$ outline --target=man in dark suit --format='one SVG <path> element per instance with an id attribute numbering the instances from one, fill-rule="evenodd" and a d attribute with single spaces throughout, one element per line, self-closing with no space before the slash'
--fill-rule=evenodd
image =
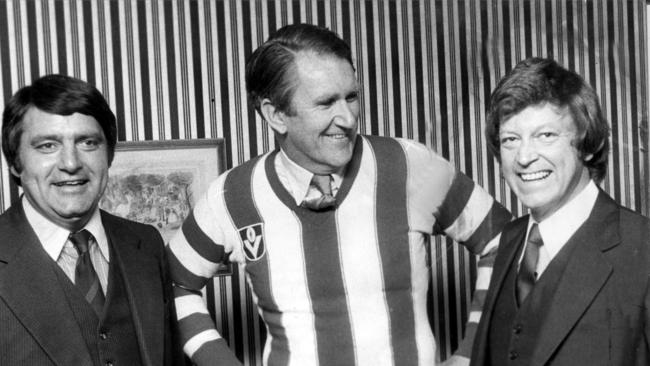
<path id="1" fill-rule="evenodd" d="M 580 76 L 559 66 L 556 61 L 534 58 L 520 62 L 498 85 L 491 97 L 486 133 L 491 149 L 499 160 L 503 176 L 520 201 L 530 210 L 530 214 L 512 222 L 503 230 L 483 313 L 474 343 L 471 365 L 509 365 L 648 365 L 650 307 L 650 223 L 648 219 L 619 205 L 596 185 L 606 174 L 609 130 L 595 93 Z"/>
<path id="2" fill-rule="evenodd" d="M 104 98 L 94 87 L 80 80 L 60 75 L 49 75 L 18 91 L 7 104 L 3 115 L 2 147 L 13 178 L 23 189 L 24 195 L 0 217 L 0 365 L 170 365 L 183 363 L 182 354 L 172 336 L 174 313 L 163 242 L 154 227 L 121 219 L 100 210 L 98 204 L 106 185 L 116 142 L 116 120 Z"/>

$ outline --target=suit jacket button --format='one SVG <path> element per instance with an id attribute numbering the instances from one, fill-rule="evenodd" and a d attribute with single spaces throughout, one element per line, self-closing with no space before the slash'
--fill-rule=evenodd
<path id="1" fill-rule="evenodd" d="M 524 327 L 520 324 L 516 324 L 513 328 L 514 335 L 515 334 L 520 334 L 523 328 Z"/>
<path id="2" fill-rule="evenodd" d="M 509 358 L 510 360 L 514 360 L 518 358 L 518 353 L 515 351 L 510 351 L 509 354 Z"/>
<path id="3" fill-rule="evenodd" d="M 106 340 L 108 338 L 108 334 L 105 332 L 101 332 L 100 335 L 99 334 L 101 340 Z"/>

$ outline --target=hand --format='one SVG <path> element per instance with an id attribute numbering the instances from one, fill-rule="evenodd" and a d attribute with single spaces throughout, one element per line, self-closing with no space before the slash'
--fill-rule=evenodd
<path id="1" fill-rule="evenodd" d="M 441 366 L 468 366 L 470 362 L 470 359 L 463 357 L 455 355 L 454 355 L 449 358 L 443 362 L 438 365 Z"/>

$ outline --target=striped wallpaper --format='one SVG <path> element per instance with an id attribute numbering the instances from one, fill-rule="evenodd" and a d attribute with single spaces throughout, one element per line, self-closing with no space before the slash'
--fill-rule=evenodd
<path id="1" fill-rule="evenodd" d="M 498 174 L 498 165 L 488 153 L 482 132 L 485 121 L 485 103 L 496 82 L 520 59 L 531 56 L 551 57 L 584 76 L 597 91 L 612 128 L 613 145 L 609 173 L 602 186 L 624 205 L 648 215 L 650 209 L 649 187 L 646 5 L 644 1 L 530 0 L 437 0 L 367 1 L 336 0 L 164 1 L 0 0 L 0 108 L 17 89 L 46 73 L 62 73 L 86 79 L 101 90 L 118 116 L 120 141 L 225 138 L 228 168 L 275 147 L 273 134 L 246 103 L 243 68 L 248 55 L 276 29 L 288 23 L 305 22 L 329 26 L 351 44 L 362 89 L 361 133 L 406 137 L 425 142 L 486 188 L 518 216 L 524 211 Z M 460 337 L 475 274 L 475 260 L 452 242 L 436 238 L 432 243 L 432 326 L 440 342 L 443 359 L 455 348 Z M 240 272 L 216 279 L 205 295 L 215 313 L 217 325 L 246 365 L 260 365 L 263 330 L 250 293 Z M 6 209 L 19 195 L 3 159 L 0 169 L 0 204 Z"/>

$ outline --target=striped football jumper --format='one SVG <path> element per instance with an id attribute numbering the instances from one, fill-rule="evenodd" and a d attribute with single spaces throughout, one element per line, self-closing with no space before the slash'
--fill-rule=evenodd
<path id="1" fill-rule="evenodd" d="M 243 266 L 268 333 L 263 355 L 264 365 L 434 365 L 436 346 L 427 316 L 426 299 L 429 277 L 427 246 L 431 234 L 446 234 L 479 255 L 511 218 L 510 214 L 469 178 L 455 170 L 451 164 L 421 144 L 408 140 L 360 135 L 337 195 L 337 209 L 316 213 L 298 206 L 279 180 L 274 163 L 278 151 L 269 152 L 221 175 L 199 201 L 168 247 L 176 296 L 176 305 L 185 352 L 198 364 L 215 361 L 226 345 L 217 332 L 198 291 L 213 277 L 219 263 L 226 258 Z M 476 322 L 479 316 L 469 315 Z"/>

